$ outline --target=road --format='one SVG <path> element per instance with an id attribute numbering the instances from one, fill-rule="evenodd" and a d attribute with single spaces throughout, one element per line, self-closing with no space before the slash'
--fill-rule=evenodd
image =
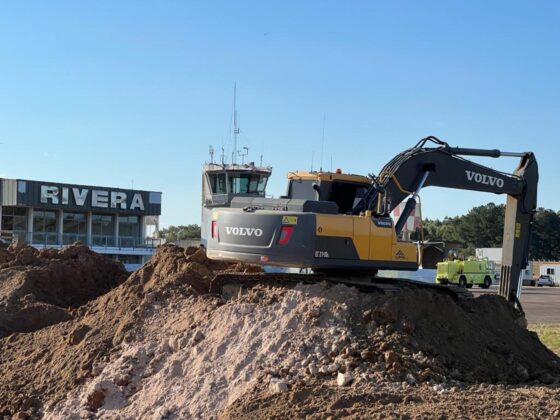
<path id="1" fill-rule="evenodd" d="M 560 287 L 523 287 L 521 298 L 521 303 L 526 314 L 527 320 L 530 323 L 560 324 Z M 475 286 L 471 290 L 476 297 L 485 293 L 498 293 L 498 286 L 494 285 L 490 289 L 484 290 Z"/>

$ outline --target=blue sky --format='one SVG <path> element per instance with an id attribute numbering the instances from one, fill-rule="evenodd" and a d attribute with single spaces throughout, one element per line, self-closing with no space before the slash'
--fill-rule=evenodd
<path id="1" fill-rule="evenodd" d="M 374 2 L 370 1 L 197 2 L 177 1 L 26 1 L 0 2 L 0 175 L 10 177 L 126 187 L 163 191 L 163 225 L 200 222 L 200 166 L 208 157 L 208 146 L 232 148 L 230 129 L 233 82 L 237 82 L 241 131 L 240 146 L 248 146 L 254 161 L 261 155 L 275 170 L 267 191 L 276 195 L 284 192 L 287 171 L 310 168 L 313 152 L 317 168 L 320 159 L 323 116 L 326 120 L 323 169 L 337 168 L 356 173 L 376 173 L 391 157 L 430 134 L 459 146 L 536 152 L 540 167 L 539 206 L 560 210 L 558 143 L 560 139 L 560 3 L 553 1 Z M 492 201 L 505 202 L 504 197 L 459 191 L 428 188 L 422 193 L 423 215 L 432 218 L 462 214 L 473 206 Z M 480 160 L 506 172 L 515 169 L 516 159 Z"/>

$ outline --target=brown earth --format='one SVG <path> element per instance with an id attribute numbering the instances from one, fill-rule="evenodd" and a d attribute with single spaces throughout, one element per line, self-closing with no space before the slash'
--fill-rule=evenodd
<path id="1" fill-rule="evenodd" d="M 237 401 L 218 417 L 221 420 L 264 419 L 302 419 L 315 420 L 344 418 L 349 419 L 520 419 L 541 419 L 560 418 L 560 392 L 558 387 L 486 385 L 446 386 L 430 385 L 410 386 L 403 384 L 373 386 L 364 385 L 348 388 L 343 388 L 327 383 L 316 383 L 293 389 L 285 393 L 272 395 L 264 389 L 258 396 L 252 395 Z"/>
<path id="2" fill-rule="evenodd" d="M 0 297 L 0 338 L 15 332 L 31 332 L 72 318 L 70 308 L 78 307 L 115 287 L 127 278 L 127 273 L 122 265 L 93 252 L 87 246 L 76 244 L 59 250 L 53 249 L 38 250 L 28 246 L 13 250 L 16 252 L 2 251 L 0 255 Z"/>
<path id="3" fill-rule="evenodd" d="M 14 333 L 0 340 L 0 415 L 37 416 L 47 404 L 51 404 L 63 399 L 68 391 L 90 377 L 96 363 L 102 362 L 123 343 L 132 341 L 143 325 L 143 314 L 146 308 L 175 294 L 185 296 L 206 292 L 214 271 L 232 268 L 231 264 L 210 261 L 206 259 L 204 251 L 193 248 L 186 250 L 173 246 L 161 246 L 153 260 L 127 278 L 123 266 L 93 252 L 86 247 L 77 245 L 65 248 L 60 251 L 52 250 L 38 251 L 29 247 L 21 249 L 11 261 L 0 267 L 0 296 L 2 308 L 0 319 L 3 335 L 13 332 L 28 332 L 19 334 Z M 233 265 L 234 269 L 243 271 L 245 266 Z"/>
<path id="4" fill-rule="evenodd" d="M 324 282 L 311 285 L 256 285 L 228 300 L 206 293 L 216 271 L 252 271 L 254 267 L 208 261 L 203 249 L 162 246 L 150 262 L 121 283 L 122 279 L 105 280 L 114 287 L 84 304 L 83 295 L 65 310 L 70 319 L 26 333 L 14 333 L 0 340 L 0 414 L 54 419 L 71 418 L 216 418 L 290 418 L 365 417 L 424 418 L 457 416 L 463 406 L 469 417 L 499 417 L 501 408 L 506 417 L 554 415 L 558 408 L 560 359 L 541 344 L 536 335 L 518 326 L 507 303 L 498 296 L 485 296 L 469 301 L 454 301 L 451 297 L 412 287 L 398 294 L 363 293 L 352 287 Z M 10 266 L 0 270 L 1 277 L 7 269 L 25 272 L 26 266 Z M 11 284 L 12 275 L 5 274 L 5 284 Z M 42 299 L 52 305 L 61 301 Z"/>

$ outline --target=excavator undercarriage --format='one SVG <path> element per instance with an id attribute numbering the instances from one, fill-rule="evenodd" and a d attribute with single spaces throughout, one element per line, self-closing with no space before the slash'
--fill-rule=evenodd
<path id="1" fill-rule="evenodd" d="M 324 282 L 331 285 L 342 284 L 355 288 L 364 293 L 396 294 L 405 289 L 426 289 L 449 296 L 455 301 L 473 299 L 472 293 L 466 289 L 455 285 L 441 285 L 406 279 L 360 276 L 331 276 L 324 274 L 269 273 L 227 273 L 217 273 L 210 285 L 210 293 L 220 295 L 226 299 L 236 296 L 255 286 L 285 286 L 292 287 L 298 284 L 312 284 Z"/>

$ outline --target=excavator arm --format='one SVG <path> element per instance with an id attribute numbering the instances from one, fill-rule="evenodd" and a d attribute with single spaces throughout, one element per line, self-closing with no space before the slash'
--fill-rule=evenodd
<path id="1" fill-rule="evenodd" d="M 395 226 L 398 235 L 416 204 L 415 196 L 423 187 L 432 186 L 504 194 L 507 198 L 504 226 L 500 294 L 521 308 L 518 300 L 520 289 L 520 273 L 528 265 L 528 253 L 531 225 L 537 202 L 538 165 L 533 153 L 512 153 L 495 150 L 474 149 L 451 147 L 446 143 L 434 137 L 427 137 L 419 142 L 416 146 L 401 153 L 394 158 L 385 166 L 377 177 L 373 176 L 373 183 L 360 202 L 351 210 L 351 214 L 360 214 L 368 209 L 378 216 L 386 216 L 405 199 L 410 196 L 400 217 Z M 511 174 L 498 171 L 463 158 L 462 156 L 481 156 L 497 158 L 505 156 L 521 158 L 518 168 Z M 435 147 L 425 147 L 429 143 L 433 143 Z"/>

